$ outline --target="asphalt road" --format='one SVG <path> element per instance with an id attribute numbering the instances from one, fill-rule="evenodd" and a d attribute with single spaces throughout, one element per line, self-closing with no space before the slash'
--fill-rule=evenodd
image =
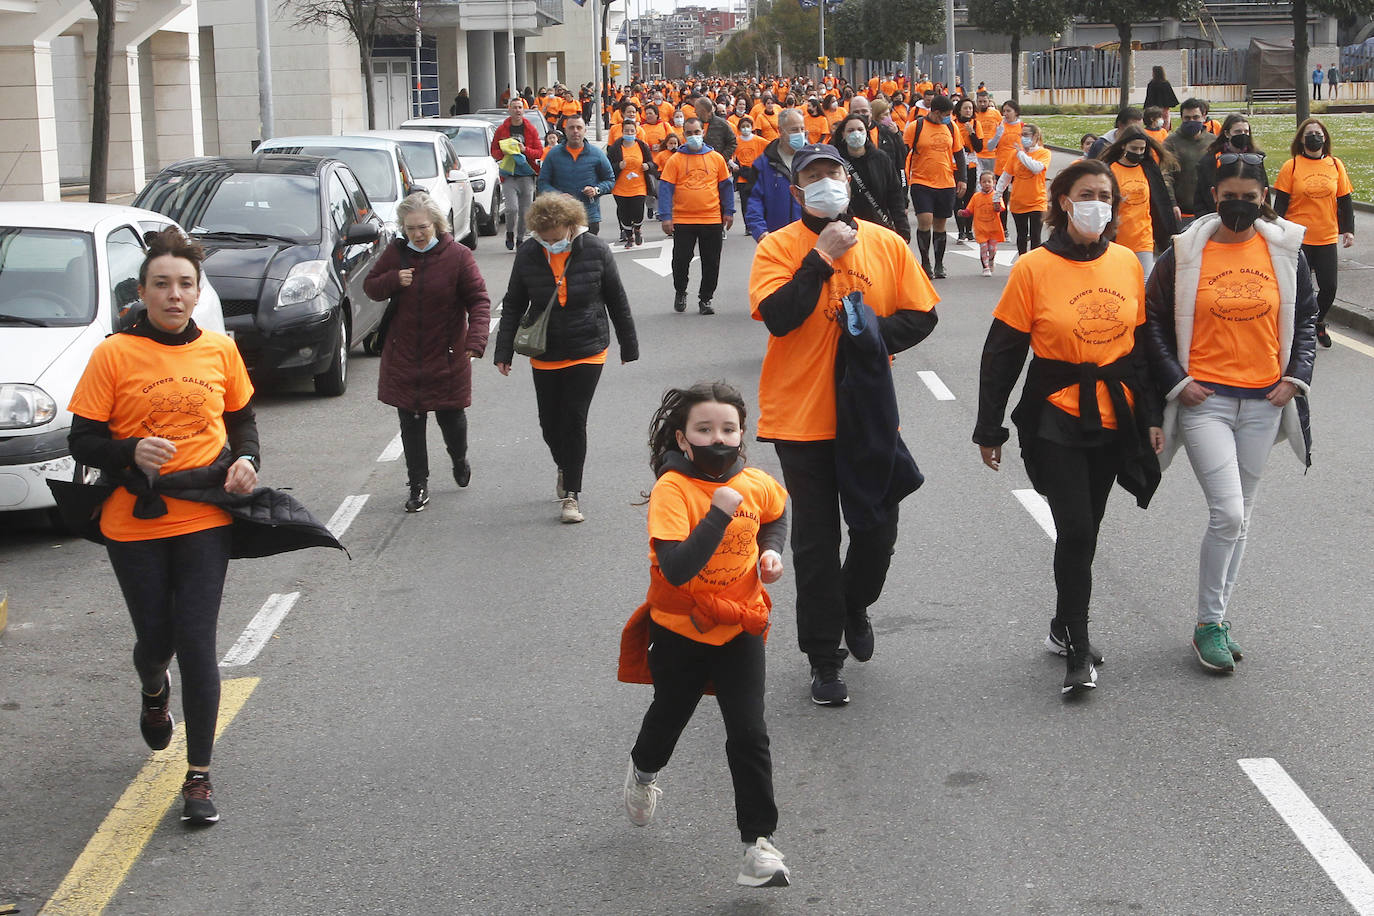
<path id="1" fill-rule="evenodd" d="M 258 656 L 224 676 L 261 679 L 218 743 L 213 774 L 223 822 L 207 832 L 185 832 L 173 804 L 114 893 L 107 914 L 579 913 L 1292 914 L 1374 912 L 1360 892 L 1374 848 L 1374 795 L 1368 790 L 1374 714 L 1365 696 L 1374 650 L 1369 568 L 1374 516 L 1367 457 L 1374 445 L 1374 352 L 1359 334 L 1319 355 L 1314 397 L 1315 465 L 1306 475 L 1285 445 L 1270 457 L 1232 616 L 1247 655 L 1235 677 L 1207 677 L 1189 649 L 1197 551 L 1207 512 L 1186 460 L 1179 458 L 1147 513 L 1119 489 L 1112 496 L 1095 568 L 1094 642 L 1108 654 L 1098 690 L 1078 704 L 1060 699 L 1061 662 L 1040 647 L 1052 606 L 1051 541 L 1013 493 L 1029 487 L 1013 449 L 999 475 L 984 469 L 972 444 L 978 354 L 1005 272 L 985 280 L 971 249 L 950 248 L 936 333 L 895 365 L 905 438 L 929 480 L 906 504 L 886 596 L 874 610 L 877 655 L 846 670 L 853 703 L 827 710 L 809 702 L 807 664 L 796 648 L 791 571 L 774 589 L 767 703 L 781 822 L 776 839 L 793 871 L 791 889 L 746 890 L 732 884 L 740 859 L 718 712 L 705 701 L 660 780 L 666 795 L 650 828 L 632 828 L 619 805 L 626 756 L 651 693 L 614 681 L 619 630 L 646 588 L 647 423 L 664 386 L 721 377 L 740 385 L 752 406 L 766 332 L 748 317 L 746 288 L 753 244 L 738 227 L 726 244 L 716 317 L 672 313 L 670 279 L 636 262 L 660 257 L 652 246 L 615 256 L 631 292 L 643 359 L 606 367 L 592 413 L 583 525 L 560 526 L 551 463 L 539 434 L 528 367 L 503 378 L 486 361 L 477 368 L 470 420 L 472 485 L 462 492 L 450 480 L 432 427 L 433 501 L 422 515 L 404 515 L 404 463 L 378 460 L 396 435 L 395 413 L 374 400 L 377 361 L 355 352 L 348 394 L 319 400 L 304 385 L 259 395 L 265 483 L 288 487 L 326 519 L 349 497 L 368 497 L 343 538 L 353 557 L 319 550 L 232 564 L 220 623 L 224 654 L 272 595 L 299 595 Z M 29 915 L 47 902 L 150 756 L 139 737 L 129 622 L 101 549 L 10 518 L 0 530 L 0 587 L 10 591 L 10 627 L 0 638 L 0 900 Z M 1353 904 L 1238 762 L 1272 757 L 1353 849 L 1354 864 L 1329 857 Z M 478 261 L 498 300 L 512 260 L 498 239 L 482 239 Z M 751 460 L 777 474 L 771 447 L 751 444 Z M 954 397 L 942 401 L 917 372 L 932 372 Z"/>

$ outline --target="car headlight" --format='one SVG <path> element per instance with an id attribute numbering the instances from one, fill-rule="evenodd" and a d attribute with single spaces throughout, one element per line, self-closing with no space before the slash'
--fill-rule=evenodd
<path id="1" fill-rule="evenodd" d="M 329 262 L 324 260 L 312 260 L 299 263 L 292 267 L 279 291 L 275 308 L 279 309 L 312 301 L 321 298 L 328 282 Z"/>
<path id="2" fill-rule="evenodd" d="M 41 388 L 30 384 L 0 384 L 0 429 L 16 429 L 40 426 L 52 420 L 57 415 L 57 406 L 53 398 Z"/>
<path id="3" fill-rule="evenodd" d="M 471 187 L 474 192 L 483 192 L 486 186 L 486 180 L 484 175 L 476 175 L 469 173 L 468 175 Z"/>

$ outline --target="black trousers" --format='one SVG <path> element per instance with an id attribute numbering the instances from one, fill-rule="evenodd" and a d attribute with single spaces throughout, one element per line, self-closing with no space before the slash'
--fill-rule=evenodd
<path id="1" fill-rule="evenodd" d="M 887 526 L 864 532 L 849 530 L 849 545 L 842 564 L 840 558 L 841 516 L 833 439 L 819 442 L 774 442 L 791 500 L 791 544 L 797 594 L 797 629 L 800 648 L 814 664 L 828 663 L 841 664 L 848 653 L 840 647 L 846 617 L 864 612 L 881 597 L 897 536 L 898 512 L 894 506 Z"/>
<path id="2" fill-rule="evenodd" d="M 636 228 L 641 228 L 644 218 L 646 196 L 641 194 L 636 196 L 615 196 L 618 221 L 622 234 L 627 234 Z"/>
<path id="3" fill-rule="evenodd" d="M 428 412 L 415 412 L 398 408 L 402 445 L 407 469 L 409 486 L 426 485 L 429 477 L 429 468 L 426 433 Z M 440 429 L 455 470 L 459 470 L 466 459 L 467 447 L 467 421 L 464 409 L 434 411 L 436 421 Z"/>
<path id="4" fill-rule="evenodd" d="M 1040 247 L 1042 239 L 1042 214 L 1039 210 L 1022 213 L 1014 213 L 1013 217 L 1017 235 L 1017 249 L 1019 254 L 1024 254 L 1028 251 Z"/>
<path id="5" fill-rule="evenodd" d="M 704 224 L 686 224 L 674 222 L 672 264 L 674 288 L 676 293 L 687 293 L 689 281 L 689 271 L 695 247 L 699 246 L 702 274 L 698 299 L 707 300 L 712 298 L 718 283 L 720 260 L 723 245 L 722 222 Z"/>
<path id="6" fill-rule="evenodd" d="M 739 206 L 737 212 L 737 222 L 743 222 L 747 213 L 748 204 L 752 190 L 751 186 L 744 184 L 737 184 L 739 196 Z"/>
<path id="7" fill-rule="evenodd" d="M 565 490 L 580 494 L 587 447 L 586 425 L 590 406 L 603 366 L 596 364 L 582 364 L 559 369 L 532 369 L 540 425 L 544 440 L 558 469 L 562 470 Z"/>
<path id="8" fill-rule="evenodd" d="M 216 648 L 217 625 L 230 550 L 230 526 L 222 526 L 185 535 L 143 541 L 107 541 L 107 552 L 125 600 L 135 629 L 134 663 L 144 691 L 152 695 L 163 691 L 163 676 L 175 654 L 179 667 L 189 766 L 210 766 L 220 699 L 220 678 Z"/>
<path id="9" fill-rule="evenodd" d="M 631 755 L 635 767 L 644 772 L 658 772 L 669 762 L 678 740 L 697 707 L 708 679 L 713 684 L 726 730 L 726 754 L 734 788 L 737 824 L 742 842 L 753 843 L 757 838 L 770 836 L 776 831 L 778 815 L 774 797 L 769 739 L 764 720 L 765 645 L 762 637 L 743 633 L 721 646 L 712 646 L 689 639 L 651 621 L 649 664 L 654 683 L 654 698 L 644 718 Z"/>
<path id="10" fill-rule="evenodd" d="M 973 195 L 978 192 L 978 165 L 967 165 L 964 179 L 966 186 L 965 193 L 957 200 L 956 217 L 956 224 L 961 234 L 972 236 L 972 217 L 966 217 L 958 216 L 958 211 L 967 208 Z"/>
<path id="11" fill-rule="evenodd" d="M 1055 619 L 1066 628 L 1074 642 L 1081 644 L 1088 640 L 1088 613 L 1092 588 L 1092 569 L 1101 521 L 1120 463 L 1119 453 L 1115 446 L 1071 447 L 1038 439 L 1035 444 L 1039 484 L 1051 510 L 1057 533 L 1053 565 L 1057 594 Z"/>
<path id="12" fill-rule="evenodd" d="M 1317 285 L 1318 322 L 1325 323 L 1326 317 L 1333 304 L 1337 291 L 1338 265 L 1338 245 L 1334 243 L 1327 245 L 1302 245 L 1302 249 L 1307 259 Z"/>

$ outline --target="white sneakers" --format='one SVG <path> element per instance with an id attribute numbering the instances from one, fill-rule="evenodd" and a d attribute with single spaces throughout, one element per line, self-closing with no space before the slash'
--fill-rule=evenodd
<path id="1" fill-rule="evenodd" d="M 561 500 L 562 506 L 560 516 L 560 521 L 565 524 L 573 524 L 583 522 L 585 518 L 579 507 L 578 500 L 575 496 L 570 495 L 565 497 Z"/>
<path id="2" fill-rule="evenodd" d="M 736 884 L 752 887 L 784 887 L 790 885 L 790 871 L 782 862 L 783 856 L 767 837 L 759 837 L 756 842 L 746 850 L 742 866 L 736 880 Z"/>
<path id="3" fill-rule="evenodd" d="M 982 276 L 987 277 L 993 276 L 993 271 L 991 267 L 986 267 L 982 269 Z"/>
<path id="4" fill-rule="evenodd" d="M 653 818 L 658 799 L 662 794 L 662 790 L 657 786 L 656 779 L 646 784 L 640 782 L 636 776 L 633 760 L 631 759 L 628 765 L 624 788 L 624 806 L 629 819 L 632 824 L 639 827 L 647 826 Z"/>

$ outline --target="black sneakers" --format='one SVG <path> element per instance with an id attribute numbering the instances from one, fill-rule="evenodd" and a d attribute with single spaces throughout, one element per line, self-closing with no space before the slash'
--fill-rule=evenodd
<path id="1" fill-rule="evenodd" d="M 846 705 L 849 701 L 847 687 L 840 674 L 840 665 L 833 663 L 824 663 L 812 666 L 812 676 L 811 693 L 813 702 L 818 705 L 827 706 Z"/>
<path id="2" fill-rule="evenodd" d="M 208 826 L 219 821 L 219 815 L 211 800 L 212 788 L 207 774 L 189 772 L 182 788 L 182 795 L 184 803 L 181 821 L 190 826 Z"/>
<path id="3" fill-rule="evenodd" d="M 410 494 L 404 506 L 406 513 L 416 513 L 422 511 L 427 505 L 429 501 L 429 496 L 426 484 L 412 484 L 409 489 Z"/>
<path id="4" fill-rule="evenodd" d="M 164 672 L 164 685 L 160 694 L 152 697 L 141 691 L 142 699 L 142 709 L 140 719 L 140 730 L 147 745 L 154 750 L 163 750 L 169 745 L 174 729 L 174 719 L 170 711 L 170 675 Z"/>
<path id="5" fill-rule="evenodd" d="M 715 312 L 711 305 L 711 299 L 700 299 L 698 307 L 700 315 L 714 315 Z"/>
<path id="6" fill-rule="evenodd" d="M 1052 618 L 1050 625 L 1050 629 L 1045 641 L 1045 646 L 1048 651 L 1059 656 L 1066 656 L 1068 651 L 1067 636 L 1064 626 Z M 1088 641 L 1087 650 L 1095 666 L 1103 666 L 1105 657 Z"/>
<path id="7" fill-rule="evenodd" d="M 1066 656 L 1066 673 L 1062 686 L 1061 693 L 1065 695 L 1077 694 L 1096 687 L 1097 674 L 1090 652 L 1086 649 L 1081 650 L 1070 646 Z"/>
<path id="8" fill-rule="evenodd" d="M 516 246 L 514 233 L 508 232 L 505 239 L 505 247 L 509 250 L 514 250 Z"/>
<path id="9" fill-rule="evenodd" d="M 1316 332 L 1316 338 L 1321 347 L 1326 348 L 1331 348 L 1333 344 L 1332 338 L 1330 336 L 1325 323 L 1318 322 Z"/>
<path id="10" fill-rule="evenodd" d="M 673 310 L 680 313 L 685 311 L 687 303 L 687 293 L 685 292 L 676 292 L 674 297 Z"/>
<path id="11" fill-rule="evenodd" d="M 933 272 L 930 275 L 932 279 L 945 279 L 947 275 L 943 264 L 938 262 L 934 266 Z"/>
<path id="12" fill-rule="evenodd" d="M 875 642 L 874 632 L 866 611 L 861 611 L 856 614 L 850 614 L 846 616 L 844 631 L 846 645 L 850 653 L 856 661 L 865 662 L 871 659 L 874 652 Z"/>
<path id="13" fill-rule="evenodd" d="M 471 470 L 470 463 L 464 459 L 460 467 L 454 467 L 454 475 L 455 481 L 460 488 L 464 488 L 469 485 L 471 478 Z"/>

